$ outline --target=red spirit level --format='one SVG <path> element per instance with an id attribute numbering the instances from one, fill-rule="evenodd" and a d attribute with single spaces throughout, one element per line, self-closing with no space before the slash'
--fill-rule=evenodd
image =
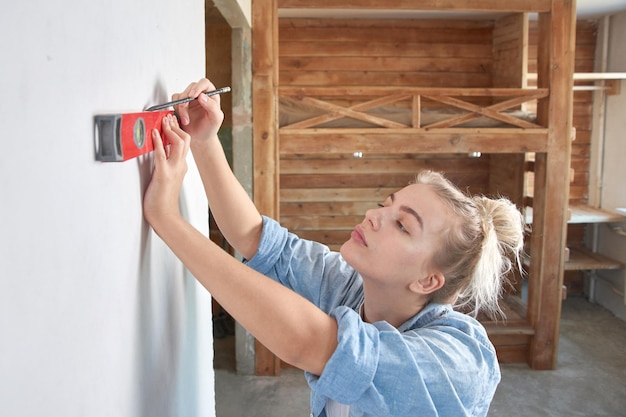
<path id="1" fill-rule="evenodd" d="M 161 122 L 164 116 L 175 113 L 169 109 L 168 111 L 153 111 L 123 114 L 95 115 L 95 140 L 96 160 L 106 162 L 125 161 L 150 152 L 154 150 L 151 133 L 156 127 L 164 140 Z"/>

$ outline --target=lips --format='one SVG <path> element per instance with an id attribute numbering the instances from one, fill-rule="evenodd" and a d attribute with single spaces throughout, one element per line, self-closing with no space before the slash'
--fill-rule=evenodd
<path id="1" fill-rule="evenodd" d="M 366 242 L 362 227 L 359 225 L 357 225 L 351 234 L 351 238 L 358 243 L 364 246 L 367 246 L 367 242 Z"/>

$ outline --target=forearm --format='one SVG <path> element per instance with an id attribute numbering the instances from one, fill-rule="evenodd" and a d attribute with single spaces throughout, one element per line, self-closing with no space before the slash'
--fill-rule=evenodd
<path id="1" fill-rule="evenodd" d="M 280 358 L 293 365 L 313 373 L 319 375 L 337 346 L 337 325 L 336 321 L 307 300 L 287 288 L 240 263 L 217 246 L 180 217 L 153 223 L 156 231 L 199 281 L 234 318 L 260 341 Z"/>
<path id="2" fill-rule="evenodd" d="M 206 195 L 209 202 L 210 208 L 218 226 L 230 244 L 245 258 L 250 259 L 256 253 L 262 230 L 262 218 L 250 198 L 233 173 L 228 163 L 219 139 L 215 138 L 207 141 L 192 142 L 191 149 L 202 179 Z"/>
<path id="3" fill-rule="evenodd" d="M 272 351 L 286 361 L 311 372 L 320 374 L 336 346 L 337 326 L 336 321 L 302 297 L 239 262 L 194 228 L 181 217 L 179 206 L 180 189 L 187 169 L 186 158 L 191 140 L 190 134 L 181 129 L 176 118 L 169 115 L 162 119 L 163 130 L 171 145 L 166 152 L 159 130 L 152 130 L 155 166 L 152 178 L 144 196 L 144 217 L 164 241 L 202 284 L 236 319 Z M 217 138 L 210 135 L 204 138 L 207 145 L 213 144 L 214 148 L 196 146 L 198 164 L 207 188 L 207 195 L 216 205 L 221 219 L 226 219 L 228 233 L 235 230 L 235 240 L 243 240 L 244 256 L 249 256 L 252 247 L 255 253 L 259 245 L 245 243 L 251 240 L 236 232 L 237 227 L 251 235 L 260 235 L 261 221 L 260 215 L 228 167 Z"/>

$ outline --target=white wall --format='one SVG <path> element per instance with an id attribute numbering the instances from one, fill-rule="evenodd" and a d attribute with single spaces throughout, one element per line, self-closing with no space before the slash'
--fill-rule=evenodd
<path id="1" fill-rule="evenodd" d="M 204 0 L 94 0 L 7 2 L 0 14 L 0 45 L 3 57 L 0 66 L 0 278 L 0 416 L 116 416 L 214 416 L 210 295 L 192 278 L 142 219 L 142 196 L 151 174 L 151 156 L 120 163 L 99 163 L 94 160 L 93 115 L 140 111 L 146 106 L 165 99 L 205 73 Z M 207 231 L 207 210 L 197 173 L 192 165 L 183 190 L 182 206 L 188 218 L 203 231 Z"/>
<path id="2" fill-rule="evenodd" d="M 603 185 L 601 195 L 602 208 L 612 210 L 619 207 L 626 207 L 626 134 L 626 81 L 621 80 L 621 94 L 607 97 L 606 104 L 605 145 L 603 157 Z M 598 271 L 599 276 L 603 279 L 596 281 L 595 298 L 597 302 L 607 307 L 622 319 L 626 320 L 626 310 L 624 294 L 626 275 L 626 270 L 617 270 L 613 271 Z M 610 17 L 607 72 L 626 72 L 626 12 Z M 626 264 L 626 237 L 618 235 L 605 226 L 599 226 L 599 252 L 603 253 Z M 626 224 L 620 225 L 626 229 Z"/>

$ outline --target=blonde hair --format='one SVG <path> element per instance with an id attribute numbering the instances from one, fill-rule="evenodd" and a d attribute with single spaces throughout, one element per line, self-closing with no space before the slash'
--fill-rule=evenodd
<path id="1" fill-rule="evenodd" d="M 432 294 L 431 302 L 445 302 L 458 296 L 455 306 L 467 310 L 475 316 L 482 310 L 491 317 L 504 316 L 499 303 L 508 274 L 515 266 L 521 272 L 521 255 L 523 247 L 524 227 L 523 216 L 513 203 L 505 198 L 492 199 L 484 196 L 470 196 L 463 193 L 440 173 L 429 171 L 423 171 L 417 175 L 415 183 L 429 185 L 449 207 L 457 219 L 435 251 L 433 262 L 435 266 L 441 269 L 445 277 L 444 286 Z"/>

